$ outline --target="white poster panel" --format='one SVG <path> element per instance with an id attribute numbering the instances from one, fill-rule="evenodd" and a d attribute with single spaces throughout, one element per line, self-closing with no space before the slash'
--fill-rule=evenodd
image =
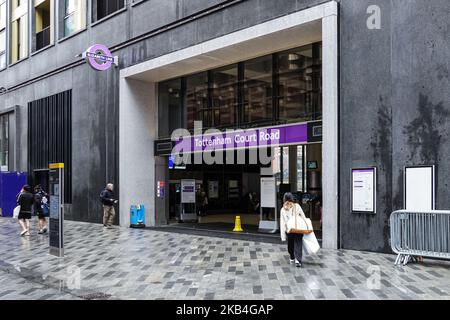
<path id="1" fill-rule="evenodd" d="M 208 181 L 208 195 L 210 199 L 215 199 L 219 198 L 219 181 Z"/>
<path id="2" fill-rule="evenodd" d="M 435 189 L 434 182 L 434 166 L 420 166 L 416 167 L 405 167 L 405 209 L 412 211 L 429 211 L 435 209 L 434 198 Z"/>
<path id="3" fill-rule="evenodd" d="M 184 179 L 182 180 L 181 181 L 181 202 L 184 203 L 195 203 L 196 201 L 195 179 Z"/>
<path id="4" fill-rule="evenodd" d="M 364 169 L 352 169 L 352 212 L 359 212 L 376 213 L 376 168 L 366 168 Z"/>
<path id="5" fill-rule="evenodd" d="M 275 178 L 273 177 L 265 177 L 261 178 L 261 207 L 264 208 L 276 208 L 276 187 Z"/>

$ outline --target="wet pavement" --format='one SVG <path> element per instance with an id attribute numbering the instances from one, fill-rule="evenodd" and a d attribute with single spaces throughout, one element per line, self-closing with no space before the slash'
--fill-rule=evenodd
<path id="1" fill-rule="evenodd" d="M 304 267 L 299 269 L 290 264 L 284 244 L 268 243 L 185 234 L 154 230 L 119 228 L 104 230 L 103 225 L 65 221 L 65 258 L 57 258 L 48 254 L 48 235 L 38 235 L 36 229 L 32 230 L 30 237 L 20 237 L 17 222 L 8 218 L 0 218 L 0 300 L 13 299 L 142 299 L 224 299 L 241 300 L 266 299 L 450 299 L 450 262 L 425 259 L 425 263 L 411 263 L 406 266 L 394 266 L 395 255 L 343 250 L 321 250 L 318 255 L 304 257 Z"/>

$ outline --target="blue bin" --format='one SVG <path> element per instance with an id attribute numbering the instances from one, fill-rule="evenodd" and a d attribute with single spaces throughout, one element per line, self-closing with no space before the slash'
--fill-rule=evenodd
<path id="1" fill-rule="evenodd" d="M 145 226 L 145 209 L 144 205 L 132 205 L 130 208 L 130 227 L 133 228 L 144 228 Z"/>

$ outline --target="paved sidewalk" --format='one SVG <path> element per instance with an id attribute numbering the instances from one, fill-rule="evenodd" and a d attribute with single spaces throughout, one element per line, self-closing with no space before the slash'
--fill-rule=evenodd
<path id="1" fill-rule="evenodd" d="M 233 299 L 237 300 L 260 299 L 450 299 L 450 262 L 428 260 L 420 264 L 410 264 L 405 267 L 393 266 L 395 256 L 346 250 L 321 250 L 317 256 L 304 258 L 304 268 L 298 269 L 288 263 L 288 256 L 284 245 L 170 233 L 161 231 L 119 228 L 104 231 L 101 225 L 66 221 L 66 257 L 61 259 L 48 255 L 48 235 L 37 235 L 35 228 L 30 237 L 21 239 L 16 221 L 6 218 L 0 218 L 0 299 Z M 377 274 L 379 270 L 379 287 L 376 286 Z"/>

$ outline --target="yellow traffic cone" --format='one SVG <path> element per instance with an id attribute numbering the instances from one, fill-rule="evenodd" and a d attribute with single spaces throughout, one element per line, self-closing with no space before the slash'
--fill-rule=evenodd
<path id="1" fill-rule="evenodd" d="M 233 232 L 242 232 L 244 231 L 241 226 L 241 221 L 240 216 L 236 216 L 235 222 L 235 226 L 233 230 Z"/>

